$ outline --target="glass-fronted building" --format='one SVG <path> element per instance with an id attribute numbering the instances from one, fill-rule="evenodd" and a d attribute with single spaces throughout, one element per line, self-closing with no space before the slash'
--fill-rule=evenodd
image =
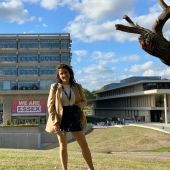
<path id="1" fill-rule="evenodd" d="M 120 83 L 115 83 L 109 84 L 103 87 L 101 91 L 97 92 L 97 96 L 95 100 L 92 101 L 94 106 L 93 111 L 94 115 L 100 117 L 125 119 L 140 122 L 165 122 L 166 124 L 170 122 L 170 80 L 161 79 L 161 77 L 156 77 L 146 76 L 144 77 L 131 77 L 120 81 Z"/>
<path id="2" fill-rule="evenodd" d="M 56 82 L 56 66 L 60 63 L 65 63 L 70 65 L 71 61 L 71 41 L 69 33 L 63 33 L 59 34 L 0 34 L 0 122 L 7 123 L 44 123 L 46 120 L 47 111 L 46 104 L 49 88 L 51 83 Z"/>

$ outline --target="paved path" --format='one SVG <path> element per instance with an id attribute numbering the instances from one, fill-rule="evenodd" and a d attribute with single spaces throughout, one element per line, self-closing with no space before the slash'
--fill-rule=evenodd
<path id="1" fill-rule="evenodd" d="M 132 124 L 127 124 L 130 126 L 136 126 L 141 127 L 148 128 L 159 131 L 169 134 L 170 134 L 170 124 L 158 123 L 134 123 Z"/>

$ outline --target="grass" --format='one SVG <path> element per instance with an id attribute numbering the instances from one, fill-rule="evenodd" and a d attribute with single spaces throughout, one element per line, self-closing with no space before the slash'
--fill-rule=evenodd
<path id="1" fill-rule="evenodd" d="M 118 128 L 96 129 L 87 135 L 87 139 L 92 153 L 94 163 L 96 170 L 157 170 L 170 170 L 170 135 L 160 132 L 148 129 L 135 127 L 124 127 L 122 128 Z M 47 150 L 5 149 L 0 149 L 0 170 L 52 170 L 56 166 L 61 170 L 59 156 L 58 152 L 59 152 L 58 148 L 55 148 Z M 68 145 L 69 161 L 69 166 L 68 170 L 87 170 L 87 168 L 79 148 L 77 142 L 73 142 Z"/>
<path id="2" fill-rule="evenodd" d="M 159 152 L 170 152 L 170 147 L 163 147 L 159 148 L 152 151 Z"/>

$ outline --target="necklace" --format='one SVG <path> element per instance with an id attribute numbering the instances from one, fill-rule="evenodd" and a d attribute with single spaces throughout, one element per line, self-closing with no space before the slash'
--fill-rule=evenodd
<path id="1" fill-rule="evenodd" d="M 69 94 L 67 93 L 63 85 L 62 88 L 62 89 L 69 101 L 71 100 L 71 86 L 70 89 Z"/>

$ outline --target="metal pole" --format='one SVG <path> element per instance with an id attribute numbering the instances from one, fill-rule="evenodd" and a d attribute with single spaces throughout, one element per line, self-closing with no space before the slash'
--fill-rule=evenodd
<path id="1" fill-rule="evenodd" d="M 164 106 L 165 118 L 165 124 L 168 124 L 167 115 L 167 105 L 166 94 L 164 94 Z"/>

